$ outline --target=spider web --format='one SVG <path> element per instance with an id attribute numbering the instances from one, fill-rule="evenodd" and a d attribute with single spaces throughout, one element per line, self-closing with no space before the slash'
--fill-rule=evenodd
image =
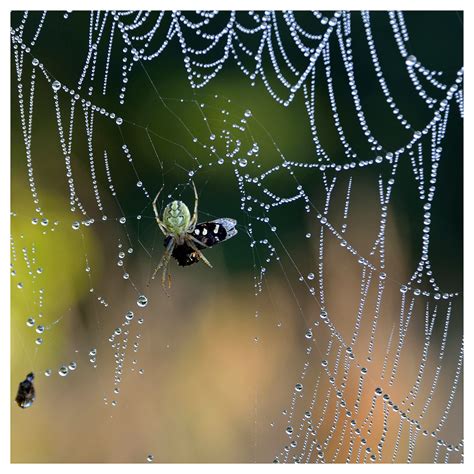
<path id="1" fill-rule="evenodd" d="M 110 439 L 110 446 L 94 451 L 82 432 L 75 439 L 85 450 L 74 453 L 65 439 L 66 454 L 31 452 L 29 460 L 268 462 L 463 462 L 462 391 L 463 349 L 462 320 L 460 217 L 448 218 L 453 206 L 462 207 L 458 195 L 452 196 L 452 187 L 460 187 L 463 104 L 463 67 L 449 65 L 441 71 L 426 66 L 411 45 L 421 25 L 401 12 L 114 12 L 13 12 L 11 33 L 13 65 L 12 212 L 11 258 L 13 355 L 23 362 L 12 365 L 12 387 L 30 370 L 35 371 L 38 399 L 33 408 L 12 417 L 14 461 L 27 459 L 14 448 L 21 443 L 20 430 L 34 428 L 41 418 L 62 404 L 92 412 L 95 432 Z M 198 187 L 200 221 L 221 217 L 236 217 L 240 236 L 206 253 L 217 269 L 172 267 L 170 298 L 151 277 L 164 249 L 150 202 L 165 184 L 161 208 L 174 198 L 192 203 L 191 178 Z M 159 67 L 180 57 L 190 86 L 186 95 L 166 97 L 163 92 L 172 80 Z M 249 81 L 240 99 L 221 93 L 226 67 Z M 84 61 L 66 53 L 63 36 L 82 43 Z M 448 245 L 440 235 L 448 224 L 456 228 Z M 148 102 L 137 104 L 136 93 L 147 90 Z M 228 276 L 215 277 L 218 267 L 229 268 Z M 188 418 L 195 418 L 188 433 L 183 434 Z M 461 48 L 453 39 L 449 49 Z"/>

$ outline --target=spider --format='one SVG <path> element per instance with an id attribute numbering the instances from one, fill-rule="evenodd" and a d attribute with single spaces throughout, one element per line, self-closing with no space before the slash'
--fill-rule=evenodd
<path id="1" fill-rule="evenodd" d="M 223 218 L 197 224 L 198 212 L 198 196 L 195 184 L 192 180 L 195 197 L 194 210 L 192 217 L 188 208 L 182 201 L 174 200 L 165 207 L 161 220 L 157 208 L 157 202 L 163 187 L 158 192 L 153 202 L 153 208 L 158 226 L 165 236 L 164 245 L 166 249 L 152 277 L 154 278 L 159 269 L 163 267 L 162 280 L 162 285 L 164 289 L 170 258 L 174 257 L 180 266 L 193 265 L 201 260 L 212 269 L 211 264 L 201 251 L 232 237 L 237 234 L 236 225 L 236 220 L 229 218 Z M 170 279 L 167 286 L 170 287 Z"/>

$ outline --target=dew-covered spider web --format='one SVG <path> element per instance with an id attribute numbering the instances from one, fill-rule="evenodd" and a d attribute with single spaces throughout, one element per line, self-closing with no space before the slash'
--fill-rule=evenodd
<path id="1" fill-rule="evenodd" d="M 130 11 L 58 12 L 12 12 L 12 152 L 11 253 L 12 299 L 12 462 L 105 462 L 458 463 L 463 461 L 462 200 L 462 135 L 463 105 L 462 14 L 455 12 Z M 194 207 L 192 180 L 199 193 L 199 222 L 225 217 L 237 219 L 238 236 L 204 251 L 214 268 L 199 263 L 182 269 L 172 260 L 170 287 L 161 288 L 161 272 L 152 277 L 165 248 L 151 203 L 162 186 L 158 209 L 177 198 Z M 16 388 L 29 372 L 35 372 L 36 401 L 24 411 L 14 404 Z"/>

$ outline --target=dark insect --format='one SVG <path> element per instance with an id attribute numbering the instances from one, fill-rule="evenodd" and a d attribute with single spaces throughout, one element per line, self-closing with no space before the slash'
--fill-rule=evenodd
<path id="1" fill-rule="evenodd" d="M 33 383 L 34 377 L 34 373 L 29 373 L 24 381 L 20 382 L 15 400 L 20 408 L 26 408 L 30 407 L 33 403 L 35 399 L 35 389 Z"/>
<path id="2" fill-rule="evenodd" d="M 236 220 L 229 218 L 222 218 L 212 221 L 197 224 L 192 234 L 199 243 L 195 242 L 196 247 L 201 250 L 211 247 L 236 235 L 237 231 L 235 228 Z M 187 266 L 199 262 L 201 258 L 199 254 L 185 242 L 183 244 L 174 246 L 172 256 L 177 261 L 179 266 Z M 173 236 L 167 236 L 164 240 L 164 246 L 167 247 Z"/>

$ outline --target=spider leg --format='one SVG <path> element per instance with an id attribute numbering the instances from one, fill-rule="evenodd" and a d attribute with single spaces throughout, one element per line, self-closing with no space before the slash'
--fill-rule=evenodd
<path id="1" fill-rule="evenodd" d="M 167 247 L 158 265 L 153 274 L 152 279 L 152 281 L 155 277 L 158 271 L 162 266 L 163 268 L 162 281 L 162 286 L 165 290 L 165 283 L 167 271 L 169 263 L 175 244 L 175 243 L 174 239 L 171 239 L 167 246 Z"/>
<path id="2" fill-rule="evenodd" d="M 197 223 L 198 213 L 198 199 L 199 199 L 198 195 L 194 181 L 191 181 L 193 185 L 195 198 L 194 212 L 189 225 L 189 229 L 188 232 L 192 232 L 194 229 Z"/>
<path id="3" fill-rule="evenodd" d="M 209 246 L 200 241 L 193 236 L 194 235 L 188 234 L 188 237 L 193 241 L 206 248 L 209 248 Z"/>
<path id="4" fill-rule="evenodd" d="M 168 276 L 168 288 L 171 288 L 171 276 L 168 272 L 168 269 L 171 256 L 175 245 L 174 240 L 171 241 L 174 242 L 170 245 L 169 243 L 169 249 L 165 254 L 165 260 L 163 264 L 163 268 L 162 281 L 161 281 L 163 289 L 164 289 L 166 293 L 165 283 L 167 274 Z"/>
<path id="5" fill-rule="evenodd" d="M 156 205 L 157 201 L 162 190 L 163 190 L 164 185 L 164 183 L 162 187 L 161 187 L 152 203 L 154 212 L 155 213 L 155 217 L 160 229 L 163 233 L 165 235 L 167 235 L 166 231 L 166 227 L 159 217 L 159 214 Z"/>
<path id="6" fill-rule="evenodd" d="M 200 257 L 210 268 L 213 268 L 211 264 L 203 254 L 192 241 L 188 240 L 188 244 Z"/>

